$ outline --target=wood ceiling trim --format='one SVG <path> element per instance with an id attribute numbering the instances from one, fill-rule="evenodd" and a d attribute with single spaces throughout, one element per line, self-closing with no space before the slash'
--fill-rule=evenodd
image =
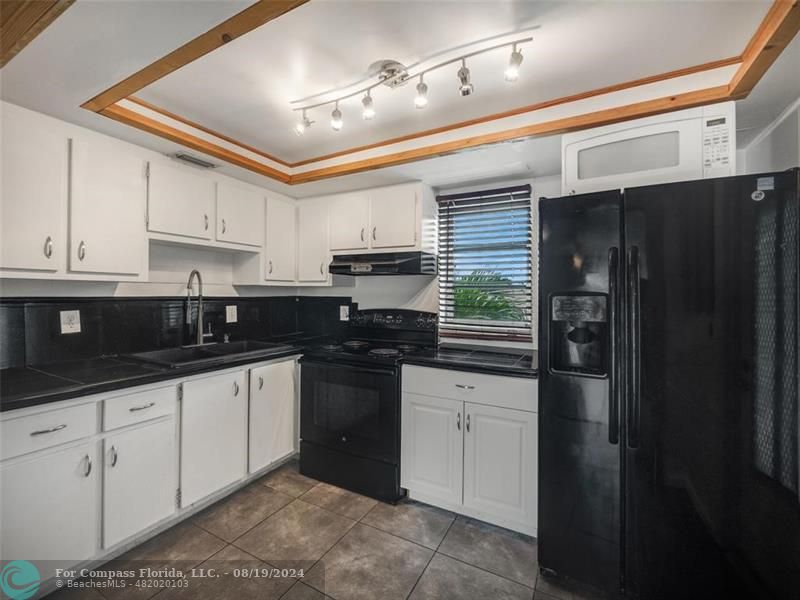
<path id="1" fill-rule="evenodd" d="M 735 98 L 746 97 L 794 37 L 800 30 L 800 3 L 796 0 L 776 0 L 771 7 L 761 25 L 743 53 L 743 62 L 733 77 L 729 85 L 731 96 Z"/>
<path id="2" fill-rule="evenodd" d="M 98 112 L 135 93 L 172 72 L 207 54 L 229 42 L 306 3 L 309 0 L 260 0 L 254 4 L 158 60 L 97 95 L 83 104 L 83 108 Z"/>
<path id="3" fill-rule="evenodd" d="M 112 105 L 102 110 L 100 114 L 120 122 L 140 129 L 214 157 L 284 183 L 290 183 L 290 175 L 212 143 L 120 106 Z"/>
<path id="4" fill-rule="evenodd" d="M 75 0 L 0 0 L 0 69 L 4 66 L 69 7 L 73 4 Z"/>

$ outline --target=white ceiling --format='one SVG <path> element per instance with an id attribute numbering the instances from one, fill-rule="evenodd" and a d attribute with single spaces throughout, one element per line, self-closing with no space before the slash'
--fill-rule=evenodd
<path id="1" fill-rule="evenodd" d="M 245 131 L 269 151 L 274 140 L 284 139 L 298 156 L 322 154 L 337 143 L 351 146 L 357 133 L 362 140 L 387 137 L 413 124 L 445 118 L 449 121 L 493 111 L 512 102 L 513 107 L 541 99 L 739 53 L 767 9 L 770 2 L 557 2 L 404 2 L 360 1 L 313 0 L 300 11 L 320 4 L 317 10 L 350 15 L 363 31 L 373 27 L 373 14 L 391 14 L 397 22 L 379 34 L 355 36 L 353 24 L 343 36 L 344 17 L 322 26 L 303 22 L 290 33 L 287 24 L 285 38 L 305 40 L 284 76 L 266 84 L 265 98 L 282 98 L 279 109 L 260 101 L 251 103 L 251 120 Z M 78 1 L 0 71 L 0 98 L 167 154 L 179 146 L 79 108 L 82 102 L 236 13 L 251 2 L 234 0 Z M 455 74 L 446 68 L 441 84 L 430 77 L 431 107 L 417 112 L 409 105 L 414 91 L 408 86 L 394 93 L 397 106 L 388 105 L 393 92 L 381 88 L 374 98 L 380 115 L 368 126 L 358 122 L 354 107 L 344 113 L 349 119 L 338 137 L 327 125 L 327 116 L 315 125 L 315 136 L 294 137 L 287 100 L 357 79 L 372 60 L 390 57 L 410 61 L 436 50 L 462 30 L 470 40 L 533 23 L 541 25 L 534 45 L 524 51 L 526 56 L 519 85 L 510 88 L 497 78 L 507 57 L 502 52 L 483 67 L 470 64 L 476 84 L 476 96 L 465 100 L 454 96 Z M 442 188 L 482 180 L 545 176 L 560 172 L 560 137 L 552 137 L 488 146 L 454 155 L 291 187 L 227 164 L 220 171 L 297 198 L 419 179 Z M 794 41 L 747 99 L 738 103 L 739 146 L 750 139 L 800 95 L 800 42 Z M 209 115 L 196 115 L 167 103 L 165 107 L 225 132 L 240 116 L 223 104 L 209 103 Z M 257 78 L 283 65 L 277 53 L 252 58 Z M 667 10 L 681 19 L 657 18 L 658 27 L 632 27 L 648 11 Z M 555 52 L 546 50 L 546 36 L 560 38 L 556 32 L 573 40 Z M 646 55 L 625 48 L 628 34 L 654 50 Z M 242 85 L 242 71 L 236 70 L 217 86 Z M 334 57 L 321 63 L 334 71 L 317 73 L 319 53 Z M 293 69 L 314 63 L 314 72 L 296 73 Z M 216 52 L 233 48 L 258 30 Z M 427 34 L 418 34 L 404 23 L 415 20 L 413 25 Z M 340 43 L 342 39 L 359 39 L 359 44 Z M 606 11 L 617 15 L 616 20 L 602 17 Z M 318 41 L 304 31 L 316 30 Z M 678 30 L 665 24 L 682 24 Z M 588 19 L 582 26 L 574 19 Z M 293 12 L 276 22 L 295 16 Z"/>
<path id="2" fill-rule="evenodd" d="M 343 1 L 313 0 L 159 80 L 137 94 L 148 101 L 286 160 L 296 161 L 489 114 L 740 54 L 769 8 L 770 1 L 544 2 L 522 1 Z M 329 128 L 331 106 L 315 109 L 308 115 L 318 122 L 301 138 L 291 131 L 297 116 L 290 109 L 290 101 L 361 81 L 372 62 L 390 58 L 411 64 L 448 49 L 517 30 L 535 28 L 534 41 L 522 47 L 524 59 L 519 82 L 510 85 L 502 79 L 510 50 L 502 49 L 469 59 L 476 93 L 464 99 L 458 95 L 455 64 L 426 75 L 430 102 L 425 110 L 413 109 L 414 83 L 393 91 L 382 86 L 372 93 L 378 116 L 370 122 L 360 119 L 360 98 L 354 97 L 340 105 L 346 124 L 338 134 Z"/>

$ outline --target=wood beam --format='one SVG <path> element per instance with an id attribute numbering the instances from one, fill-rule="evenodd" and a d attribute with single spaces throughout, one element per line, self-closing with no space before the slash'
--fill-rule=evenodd
<path id="1" fill-rule="evenodd" d="M 0 69 L 4 66 L 69 7 L 73 4 L 75 0 L 0 0 Z"/>

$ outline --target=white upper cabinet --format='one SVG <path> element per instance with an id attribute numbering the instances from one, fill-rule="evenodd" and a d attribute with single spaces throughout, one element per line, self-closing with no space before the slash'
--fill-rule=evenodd
<path id="1" fill-rule="evenodd" d="M 370 195 L 370 213 L 371 219 L 370 244 L 372 248 L 399 248 L 406 247 L 413 248 L 417 241 L 417 230 L 419 226 L 418 207 L 415 188 L 407 186 L 396 186 L 373 191 Z"/>
<path id="2" fill-rule="evenodd" d="M 217 185 L 217 218 L 216 237 L 217 241 L 236 243 L 259 247 L 263 246 L 264 240 L 265 195 L 258 191 L 220 181 Z"/>
<path id="3" fill-rule="evenodd" d="M 299 202 L 298 211 L 298 281 L 316 283 L 329 281 L 330 277 L 328 269 L 330 261 L 329 244 L 329 211 L 327 202 L 316 200 L 308 200 Z"/>
<path id="4" fill-rule="evenodd" d="M 63 271 L 65 267 L 66 243 L 65 223 L 68 188 L 68 138 L 56 128 L 52 127 L 41 116 L 9 104 L 3 104 L 0 158 L 0 268 L 52 272 Z"/>
<path id="5" fill-rule="evenodd" d="M 142 157 L 112 141 L 99 138 L 79 137 L 72 140 L 72 169 L 69 220 L 70 241 L 69 270 L 75 272 L 138 275 L 145 269 L 146 233 L 145 229 L 147 186 L 146 173 L 147 163 Z"/>
<path id="6" fill-rule="evenodd" d="M 369 240 L 369 217 L 370 205 L 369 196 L 365 193 L 350 193 L 332 197 L 328 199 L 330 212 L 330 250 L 355 250 L 368 248 Z"/>
<path id="7" fill-rule="evenodd" d="M 296 210 L 294 201 L 273 195 L 268 195 L 266 205 L 266 236 L 264 262 L 265 266 L 265 280 L 270 281 L 275 281 L 291 283 L 296 280 Z"/>
<path id="8" fill-rule="evenodd" d="M 215 201 L 215 184 L 212 179 L 188 168 L 183 168 L 154 161 L 150 166 L 148 209 L 148 229 L 153 232 L 177 235 L 209 240 L 214 237 Z"/>

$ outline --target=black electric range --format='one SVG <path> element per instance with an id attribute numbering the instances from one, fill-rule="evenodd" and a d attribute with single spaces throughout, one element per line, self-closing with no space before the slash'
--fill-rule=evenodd
<path id="1" fill-rule="evenodd" d="M 301 359 L 301 419 L 300 472 L 306 475 L 366 495 L 394 503 L 404 495 L 400 487 L 400 361 L 405 356 L 428 351 L 435 346 L 437 337 L 437 316 L 432 313 L 394 309 L 375 309 L 354 312 L 349 320 L 346 339 L 309 348 Z"/>

